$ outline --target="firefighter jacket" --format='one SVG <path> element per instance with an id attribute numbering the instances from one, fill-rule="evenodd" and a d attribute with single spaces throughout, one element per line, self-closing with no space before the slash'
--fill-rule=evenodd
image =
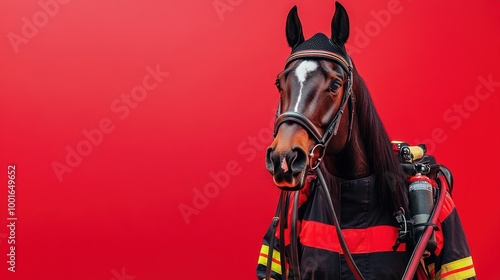
<path id="1" fill-rule="evenodd" d="M 393 251 L 393 246 L 398 236 L 398 228 L 392 213 L 383 212 L 376 196 L 375 175 L 351 181 L 338 179 L 325 170 L 325 179 L 329 188 L 344 238 L 355 262 L 365 279 L 401 279 L 404 273 L 413 249 L 409 244 L 403 243 Z M 355 279 L 346 262 L 338 239 L 326 198 L 315 180 L 309 180 L 300 192 L 297 229 L 299 262 L 302 279 L 328 280 L 337 279 Z M 421 270 L 417 277 L 421 279 L 475 279 L 475 273 L 467 242 L 454 205 L 451 196 L 447 195 L 445 203 L 439 217 L 439 230 L 435 234 L 438 246 L 431 256 L 425 259 L 426 268 Z M 272 257 L 272 279 L 283 279 L 281 270 L 279 230 L 276 231 L 272 256 L 268 256 L 270 239 L 273 233 L 272 224 L 265 235 L 258 260 L 257 271 L 257 279 L 265 279 L 267 259 Z M 290 238 L 291 209 L 288 210 L 288 226 L 284 234 L 285 251 L 289 251 Z M 286 263 L 289 279 L 294 279 L 291 270 Z M 291 202 L 296 193 L 292 193 Z"/>

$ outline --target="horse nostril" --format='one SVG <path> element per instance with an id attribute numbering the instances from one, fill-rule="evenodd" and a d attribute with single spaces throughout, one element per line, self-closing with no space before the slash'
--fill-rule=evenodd
<path id="1" fill-rule="evenodd" d="M 266 167 L 268 171 L 272 174 L 274 174 L 274 165 L 272 159 L 272 154 L 274 150 L 274 149 L 270 147 L 267 149 L 266 156 Z"/>
<path id="2" fill-rule="evenodd" d="M 307 164 L 307 153 L 301 148 L 295 148 L 292 150 L 295 155 L 295 156 L 292 160 L 290 166 L 291 169 L 293 174 L 297 174 L 303 171 Z"/>

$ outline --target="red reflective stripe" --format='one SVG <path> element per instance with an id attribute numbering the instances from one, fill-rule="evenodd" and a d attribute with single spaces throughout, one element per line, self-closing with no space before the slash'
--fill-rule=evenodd
<path id="1" fill-rule="evenodd" d="M 470 269 L 474 267 L 473 263 L 472 265 L 471 265 L 457 269 L 450 271 L 447 272 L 440 275 L 440 278 L 444 278 L 452 274 L 453 274 Z"/>
<path id="2" fill-rule="evenodd" d="M 272 262 L 273 262 L 279 265 L 281 264 L 281 262 L 273 258 L 272 257 Z M 268 257 L 268 255 L 263 253 L 260 253 L 259 255 L 267 259 Z"/>
<path id="3" fill-rule="evenodd" d="M 300 240 L 302 244 L 307 246 L 316 248 L 323 249 L 335 252 L 341 252 L 341 248 L 337 236 L 335 227 L 333 226 L 317 222 L 304 220 L 302 223 L 302 227 L 300 236 Z"/>
<path id="4" fill-rule="evenodd" d="M 381 252 L 393 252 L 392 248 L 398 236 L 398 232 L 397 228 L 390 226 L 374 226 L 369 228 L 357 229 L 349 229 L 341 230 L 351 253 L 355 254 Z M 302 227 L 300 236 L 302 244 L 311 247 L 342 253 L 342 251 L 337 236 L 336 230 L 334 226 L 312 221 L 303 220 Z M 401 244 L 396 251 L 401 252 L 406 250 L 405 244 Z"/>

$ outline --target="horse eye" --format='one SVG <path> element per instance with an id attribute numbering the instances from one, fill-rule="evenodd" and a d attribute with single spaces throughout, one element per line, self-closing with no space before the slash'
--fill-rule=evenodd
<path id="1" fill-rule="evenodd" d="M 280 79 L 276 79 L 275 84 L 278 90 L 281 91 Z"/>
<path id="2" fill-rule="evenodd" d="M 338 80 L 333 80 L 330 84 L 328 90 L 333 93 L 336 93 L 339 89 L 341 86 L 341 82 Z"/>

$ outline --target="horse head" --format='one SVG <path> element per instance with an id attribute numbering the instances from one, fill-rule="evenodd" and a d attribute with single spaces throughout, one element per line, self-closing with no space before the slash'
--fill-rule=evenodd
<path id="1" fill-rule="evenodd" d="M 335 13 L 332 20 L 330 37 L 319 33 L 305 41 L 296 7 L 292 8 L 288 15 L 286 25 L 286 37 L 292 52 L 285 65 L 285 70 L 278 75 L 276 83 L 280 94 L 280 98 L 274 132 L 275 139 L 267 150 L 266 159 L 266 165 L 276 185 L 281 188 L 291 190 L 303 188 L 306 175 L 319 165 L 325 153 L 335 154 L 341 151 L 350 137 L 353 113 L 341 118 L 346 108 L 352 108 L 352 80 L 353 71 L 351 61 L 345 49 L 345 44 L 349 35 L 349 22 L 347 12 L 337 1 Z"/>

